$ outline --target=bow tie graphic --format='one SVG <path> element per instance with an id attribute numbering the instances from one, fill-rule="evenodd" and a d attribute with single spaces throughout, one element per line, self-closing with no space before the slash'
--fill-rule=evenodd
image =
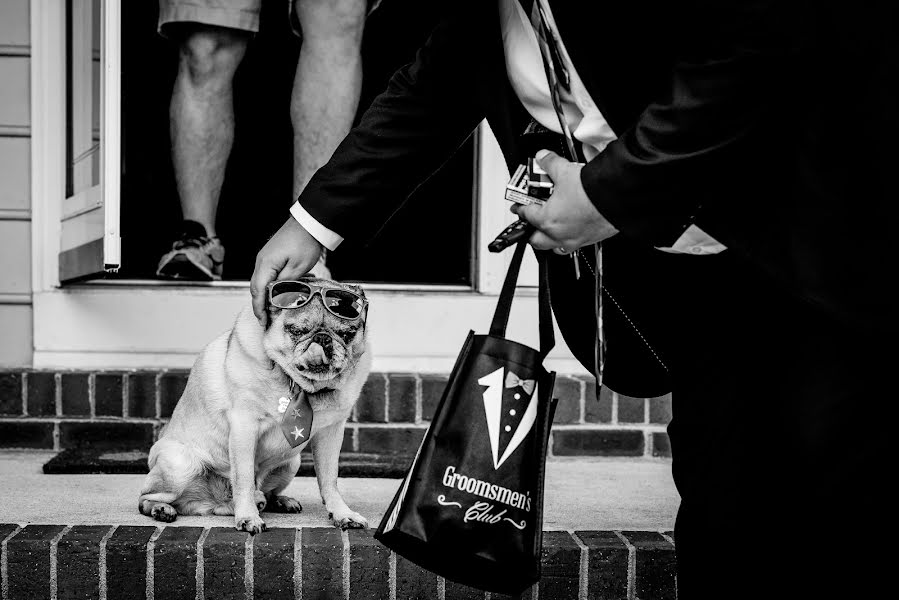
<path id="1" fill-rule="evenodd" d="M 506 388 L 522 387 L 527 394 L 529 395 L 533 394 L 536 383 L 534 379 L 520 379 L 517 375 L 510 371 L 506 374 L 505 385 Z"/>

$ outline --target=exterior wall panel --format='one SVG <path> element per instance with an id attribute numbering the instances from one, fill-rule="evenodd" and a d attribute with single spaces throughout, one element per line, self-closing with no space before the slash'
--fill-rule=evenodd
<path id="1" fill-rule="evenodd" d="M 31 366 L 33 358 L 33 331 L 31 297 L 31 223 L 30 218 L 31 200 L 30 180 L 32 167 L 30 157 L 30 25 L 29 0 L 4 0 L 0 5 L 0 114 L 0 333 L 0 366 Z"/>
<path id="2" fill-rule="evenodd" d="M 0 54 L 0 80 L 4 84 L 0 88 L 0 132 L 7 128 L 21 128 L 30 126 L 30 91 L 29 93 L 30 79 L 29 75 L 30 61 L 27 56 L 12 56 Z M 1 39 L 0 46 L 4 46 Z"/>
<path id="3" fill-rule="evenodd" d="M 0 4 L 0 46 L 29 46 L 29 0 L 3 0 Z"/>
<path id="4" fill-rule="evenodd" d="M 23 213 L 26 215 L 31 206 L 30 197 L 30 140 L 26 137 L 0 137 L 0 218 L 15 216 L 21 218 Z M 15 215 L 5 214 L 15 210 Z"/>

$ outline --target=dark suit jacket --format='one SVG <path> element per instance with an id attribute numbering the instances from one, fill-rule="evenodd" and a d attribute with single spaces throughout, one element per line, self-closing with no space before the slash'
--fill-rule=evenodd
<path id="1" fill-rule="evenodd" d="M 560 35 L 583 82 L 619 138 L 582 170 L 582 184 L 599 211 L 619 229 L 622 243 L 641 249 L 671 245 L 692 222 L 729 247 L 729 252 L 774 275 L 779 285 L 853 327 L 897 330 L 896 303 L 887 290 L 897 253 L 893 230 L 897 222 L 899 155 L 899 72 L 895 10 L 886 2 L 862 0 L 849 5 L 827 1 L 749 0 L 679 2 L 667 0 L 564 2 L 550 0 Z M 400 70 L 325 166 L 313 178 L 299 200 L 324 225 L 352 240 L 370 239 L 412 191 L 453 153 L 484 117 L 488 120 L 511 167 L 524 159 L 518 137 L 529 118 L 507 81 L 495 0 L 456 3 L 412 64 Z"/>

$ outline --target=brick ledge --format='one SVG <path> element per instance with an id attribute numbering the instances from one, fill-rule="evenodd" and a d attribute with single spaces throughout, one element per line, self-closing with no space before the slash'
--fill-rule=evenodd
<path id="1" fill-rule="evenodd" d="M 3 598 L 36 597 L 69 598 L 97 597 L 120 598 L 281 598 L 442 598 L 447 600 L 477 598 L 504 599 L 509 597 L 481 592 L 437 577 L 391 552 L 372 538 L 373 530 L 340 531 L 332 528 L 274 528 L 256 537 L 228 528 L 161 526 L 89 526 L 0 524 L 0 573 Z M 546 531 L 544 537 L 542 581 L 522 594 L 520 598 L 611 598 L 672 599 L 676 597 L 674 544 L 669 531 Z"/>
<path id="2" fill-rule="evenodd" d="M 148 449 L 168 420 L 187 382 L 188 370 L 59 371 L 0 369 L 0 448 L 29 448 L 62 450 L 72 448 Z M 554 394 L 558 399 L 549 454 L 553 456 L 623 456 L 667 459 L 672 455 L 665 427 L 671 416 L 671 397 L 630 398 L 601 387 L 598 393 L 594 382 L 587 376 L 559 374 Z M 373 372 L 370 376 L 355 407 L 344 441 L 344 452 L 414 454 L 448 380 L 445 374 Z"/>

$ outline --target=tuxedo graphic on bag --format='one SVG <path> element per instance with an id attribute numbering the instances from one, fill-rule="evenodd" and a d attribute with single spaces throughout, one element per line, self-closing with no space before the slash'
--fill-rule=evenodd
<path id="1" fill-rule="evenodd" d="M 545 371 L 542 362 L 554 343 L 544 256 L 537 254 L 540 271 L 539 306 L 540 350 L 536 350 L 504 338 L 521 262 L 527 243 L 522 243 L 515 249 L 488 336 L 470 332 L 450 376 L 431 425 L 406 476 L 374 537 L 407 559 L 447 579 L 489 591 L 517 595 L 540 578 L 543 491 L 546 450 L 555 404 L 552 396 L 555 374 Z"/>

